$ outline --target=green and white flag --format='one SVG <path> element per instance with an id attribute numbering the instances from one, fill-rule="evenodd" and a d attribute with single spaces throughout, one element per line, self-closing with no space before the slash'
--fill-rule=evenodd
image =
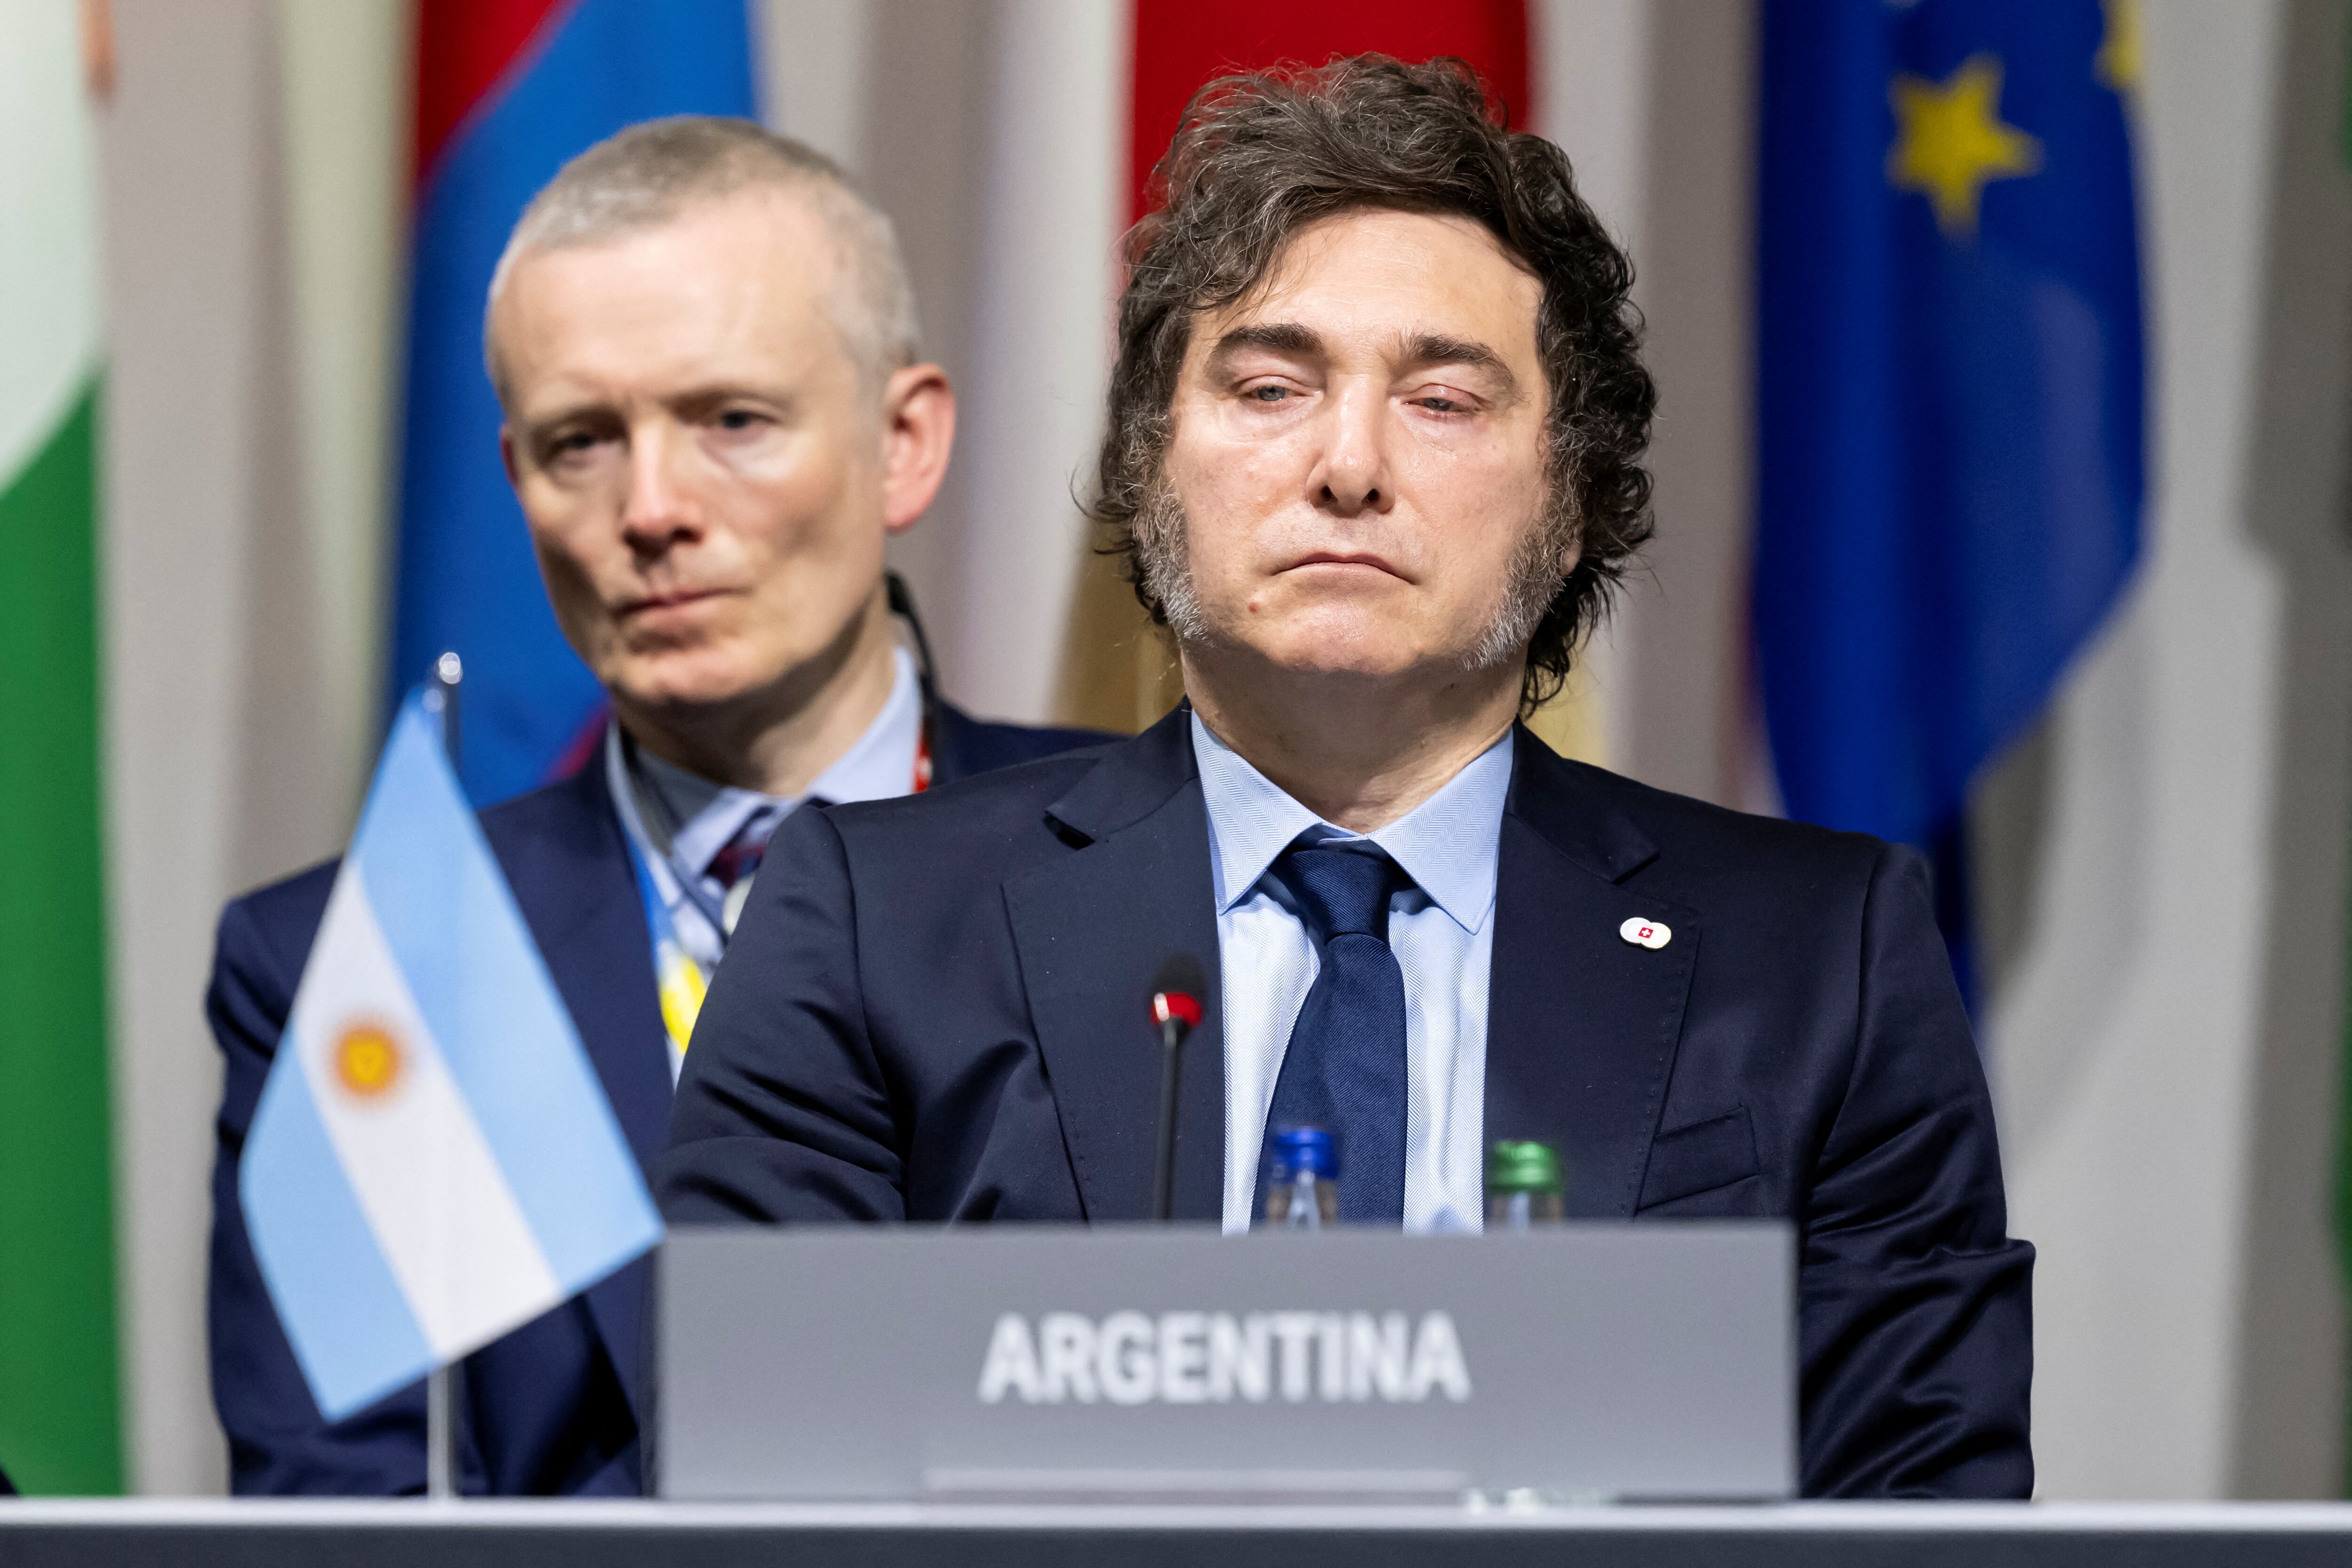
<path id="1" fill-rule="evenodd" d="M 0 1464 L 26 1492 L 98 1493 L 121 1490 L 122 1473 L 116 1336 L 101 783 L 98 453 L 102 382 L 93 132 L 76 0 L 0 0 Z"/>

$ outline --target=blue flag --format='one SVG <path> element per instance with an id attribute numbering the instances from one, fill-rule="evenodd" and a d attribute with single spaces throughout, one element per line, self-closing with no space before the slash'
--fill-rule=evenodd
<path id="1" fill-rule="evenodd" d="M 545 783 L 598 721 L 604 692 L 562 638 L 548 604 L 527 532 L 500 465 L 499 406 L 482 363 L 483 311 L 496 261 L 530 198 L 572 156 L 636 121 L 685 112 L 750 116 L 756 112 L 746 0 L 582 0 L 549 8 L 546 20 L 457 122 L 445 145 L 426 150 L 416 198 L 396 582 L 388 686 L 393 705 L 449 648 L 460 653 L 467 672 L 463 756 L 470 796 L 485 804 Z M 501 7 L 482 7 L 477 25 L 494 32 Z"/>
<path id="2" fill-rule="evenodd" d="M 1914 844 L 1935 855 L 1946 933 L 1968 985 L 1961 823 L 1971 776 L 2030 725 L 2119 595 L 2140 550 L 2143 483 L 2143 340 L 2128 106 L 2139 54 L 2132 0 L 1766 0 L 1762 22 L 1759 210 L 1758 519 L 1753 608 L 1758 675 L 1774 763 L 1790 816 Z"/>
<path id="3" fill-rule="evenodd" d="M 646 1249 L 661 1236 L 660 1221 L 598 1078 L 426 716 L 413 700 L 396 718 L 353 841 L 341 865 L 253 1121 L 240 1168 L 241 1207 L 273 1304 L 322 1415 L 338 1420 L 547 1310 Z"/>

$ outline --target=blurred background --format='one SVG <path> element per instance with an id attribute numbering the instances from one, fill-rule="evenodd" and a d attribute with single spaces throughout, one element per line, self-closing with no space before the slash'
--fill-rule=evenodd
<path id="1" fill-rule="evenodd" d="M 0 1442 L 35 1489 L 210 1493 L 226 1473 L 205 1376 L 202 1291 L 216 1064 L 200 1004 L 223 899 L 338 851 L 352 825 L 393 688 L 422 677 L 453 528 L 527 574 L 520 518 L 495 482 L 495 411 L 478 371 L 478 255 L 516 216 L 497 178 L 447 175 L 500 135 L 524 194 L 588 139 L 647 111 L 746 109 L 842 160 L 899 225 L 930 346 L 961 393 L 958 451 L 943 499 L 894 552 L 925 611 L 949 696 L 982 715 L 1139 728 L 1173 700 L 1167 657 L 1088 544 L 1073 497 L 1093 457 L 1123 230 L 1185 95 L 1221 68 L 1366 48 L 1471 58 L 1515 115 L 1567 150 L 1584 194 L 1633 256 L 1659 405 L 1655 548 L 1540 732 L 1561 749 L 1672 790 L 1910 836 L 1936 852 L 2000 1111 L 2014 1232 L 2038 1244 L 2035 1441 L 2047 1498 L 2344 1496 L 2347 1315 L 2337 1230 L 2352 795 L 2352 122 L 2347 0 L 2113 0 L 2050 32 L 2128 132 L 2095 198 L 2028 209 L 2033 177 L 2070 171 L 2079 128 L 2037 123 L 2027 38 L 1986 79 L 1964 39 L 1890 97 L 1885 62 L 1868 59 L 1846 163 L 1912 204 L 1896 249 L 2032 224 L 2107 257 L 2085 384 L 2107 423 L 2075 443 L 2107 465 L 2095 551 L 2043 549 L 2081 519 L 2063 507 L 1975 562 L 1981 605 L 2051 570 L 2072 574 L 2070 608 L 1979 734 L 1936 751 L 1946 792 L 1898 822 L 1816 787 L 1821 768 L 1923 720 L 1887 682 L 1847 701 L 1833 668 L 1872 656 L 1840 623 L 1837 593 L 1751 594 L 1751 584 L 1815 584 L 1798 548 L 1852 543 L 1837 477 L 1873 462 L 1868 410 L 1813 397 L 1787 345 L 1812 342 L 1822 291 L 1867 285 L 1805 159 L 1803 112 L 1891 5 L 1614 0 L 1256 7 L 1226 0 L 115 0 L 83 7 L 91 251 L 48 235 L 0 237 L 1 292 L 57 264 L 93 327 L 96 575 L 47 577 L 30 535 L 0 539 L 0 622 L 80 593 L 94 661 L 54 663 L 0 629 L 0 728 L 90 737 L 77 765 L 0 741 L 0 809 L 50 828 L 96 802 L 88 928 L 5 905 L 0 1035 Z M 593 690 L 551 653 L 542 688 L 550 732 L 467 779 L 488 799 L 556 764 Z M 2046 386 L 1971 459 L 1989 474 L 2021 451 L 2059 474 L 2070 398 Z M 1898 637 L 1971 636 L 1930 581 L 1925 610 L 1883 602 Z M 0 490 L 21 456 L 0 395 Z M 646 39 L 691 57 L 652 76 Z M 5 0 L 4 36 L 41 7 Z M 20 294 L 18 318 L 66 310 Z"/>

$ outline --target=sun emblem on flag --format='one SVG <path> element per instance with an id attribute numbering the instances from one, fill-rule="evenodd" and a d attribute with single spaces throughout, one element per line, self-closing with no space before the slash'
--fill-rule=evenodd
<path id="1" fill-rule="evenodd" d="M 337 1079 L 346 1090 L 363 1101 L 378 1100 L 396 1086 L 404 1067 L 404 1052 L 389 1027 L 374 1021 L 359 1021 L 346 1026 L 336 1043 L 332 1058 Z"/>

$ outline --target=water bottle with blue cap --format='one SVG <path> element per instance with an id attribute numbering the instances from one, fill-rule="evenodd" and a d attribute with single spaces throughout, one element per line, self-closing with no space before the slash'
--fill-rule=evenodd
<path id="1" fill-rule="evenodd" d="M 1334 1139 L 1328 1130 L 1311 1126 L 1278 1126 L 1269 1142 L 1271 1150 L 1265 1183 L 1264 1225 L 1271 1228 L 1318 1229 L 1337 1225 L 1339 1210 L 1339 1165 Z"/>

